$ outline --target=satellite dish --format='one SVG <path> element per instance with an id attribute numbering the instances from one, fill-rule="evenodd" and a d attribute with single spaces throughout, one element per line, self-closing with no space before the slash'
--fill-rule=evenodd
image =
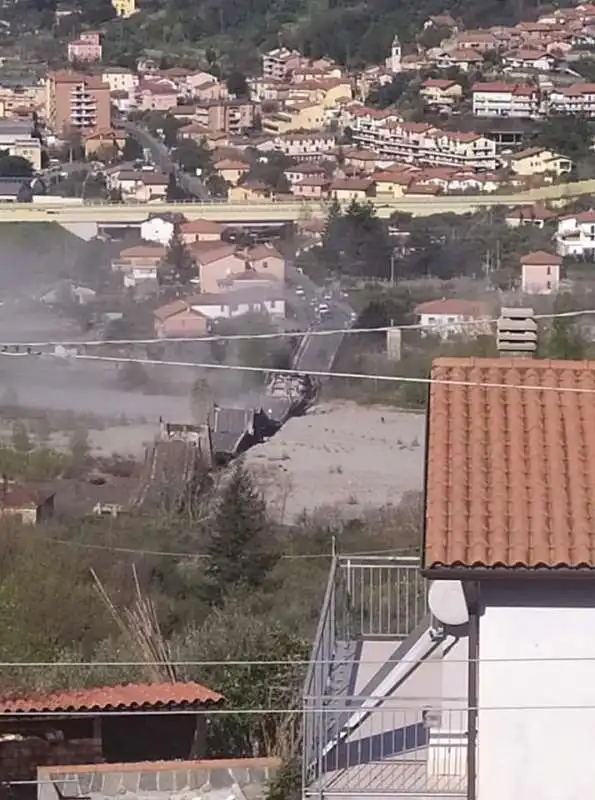
<path id="1" fill-rule="evenodd" d="M 429 608 L 434 616 L 443 624 L 455 626 L 467 623 L 469 619 L 469 613 L 463 587 L 461 581 L 434 581 L 430 587 L 428 597 Z"/>

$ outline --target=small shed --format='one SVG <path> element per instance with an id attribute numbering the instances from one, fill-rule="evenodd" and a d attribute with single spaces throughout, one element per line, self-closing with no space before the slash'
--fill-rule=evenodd
<path id="1" fill-rule="evenodd" d="M 155 684 L 130 684 L 41 694 L 0 696 L 0 774 L 6 782 L 35 780 L 38 767 L 65 764 L 129 763 L 133 762 L 200 758 L 205 756 L 207 715 L 204 710 L 222 703 L 223 696 L 193 681 Z"/>

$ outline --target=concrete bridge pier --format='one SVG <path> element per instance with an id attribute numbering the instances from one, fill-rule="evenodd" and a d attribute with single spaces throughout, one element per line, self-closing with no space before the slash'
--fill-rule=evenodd
<path id="1" fill-rule="evenodd" d="M 61 227 L 84 241 L 89 241 L 98 235 L 99 231 L 99 227 L 97 223 L 93 222 L 76 222 L 58 221 Z"/>

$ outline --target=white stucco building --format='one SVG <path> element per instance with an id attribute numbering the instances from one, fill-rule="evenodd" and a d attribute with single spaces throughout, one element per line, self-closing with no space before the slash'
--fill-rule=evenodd
<path id="1" fill-rule="evenodd" d="M 595 391 L 595 363 L 505 358 L 443 358 L 433 361 L 428 406 L 423 553 L 421 562 L 402 556 L 342 557 L 335 560 L 330 574 L 304 695 L 304 798 L 318 798 L 456 798 L 460 800 L 551 800 L 588 798 L 595 781 L 595 761 L 591 756 L 591 733 L 595 725 L 595 646 L 589 633 L 595 620 L 595 538 L 591 500 L 595 492 L 595 460 L 585 455 L 595 450 L 595 406 L 581 389 Z"/>
<path id="2" fill-rule="evenodd" d="M 587 260 L 595 260 L 595 211 L 591 210 L 561 217 L 558 221 L 556 236 L 556 245 L 559 254 L 563 256 L 573 256 Z"/>

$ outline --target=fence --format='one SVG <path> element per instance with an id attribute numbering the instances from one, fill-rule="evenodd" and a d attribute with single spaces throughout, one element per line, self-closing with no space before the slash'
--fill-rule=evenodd
<path id="1" fill-rule="evenodd" d="M 344 698 L 343 712 L 353 710 L 342 736 L 333 737 L 321 750 L 304 786 L 304 797 L 347 795 L 382 795 L 393 798 L 410 795 L 464 796 L 467 790 L 467 762 L 468 758 L 467 713 L 462 700 L 460 707 L 442 708 L 428 704 L 405 707 L 400 707 L 388 698 Z M 373 702 L 382 702 L 381 707 L 371 707 Z"/>

